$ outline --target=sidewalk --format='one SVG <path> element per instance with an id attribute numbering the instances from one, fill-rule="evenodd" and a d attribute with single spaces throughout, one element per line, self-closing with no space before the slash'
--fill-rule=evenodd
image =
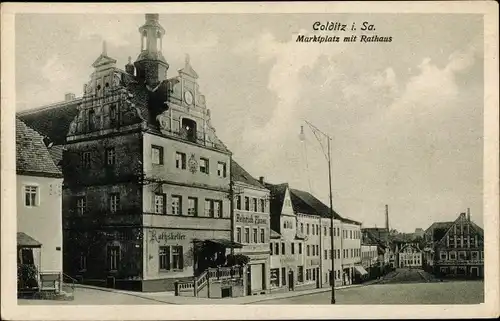
<path id="1" fill-rule="evenodd" d="M 294 291 L 279 293 L 272 293 L 264 295 L 250 296 L 232 298 L 216 299 L 209 298 L 189 297 L 175 296 L 174 292 L 155 292 L 149 293 L 128 291 L 77 284 L 75 290 L 75 300 L 78 300 L 78 288 L 85 288 L 103 291 L 118 293 L 137 297 L 167 304 L 172 304 L 211 305 L 215 304 L 220 305 L 248 304 L 277 299 L 282 299 L 302 296 L 332 291 L 330 287 L 326 287 L 317 289 Z M 372 280 L 364 283 L 337 287 L 334 290 L 339 290 L 364 286 L 365 286 L 377 283 L 381 280 Z"/>

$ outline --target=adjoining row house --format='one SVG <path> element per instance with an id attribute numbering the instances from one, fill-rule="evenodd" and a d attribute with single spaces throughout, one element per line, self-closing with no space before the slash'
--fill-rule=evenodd
<path id="1" fill-rule="evenodd" d="M 290 188 L 287 183 L 275 185 L 266 183 L 266 187 L 271 191 L 271 242 L 269 246 L 271 253 L 270 279 L 272 291 L 290 291 L 306 288 L 318 288 L 330 285 L 334 277 L 336 286 L 352 283 L 356 278 L 356 273 L 364 274 L 368 273 L 361 267 L 360 223 L 346 219 L 334 212 L 335 220 L 333 230 L 331 228 L 330 215 L 330 209 L 309 193 Z M 331 250 L 331 232 L 334 236 L 334 251 Z M 332 255 L 334 256 L 335 266 L 333 270 L 331 264 Z"/>
<path id="2" fill-rule="evenodd" d="M 417 243 L 405 243 L 398 252 L 398 262 L 400 268 L 421 268 L 423 264 L 423 258 L 422 251 Z"/>
<path id="3" fill-rule="evenodd" d="M 389 260 L 390 248 L 387 246 L 380 240 L 370 233 L 371 232 L 363 228 L 361 229 L 362 237 L 361 251 L 362 253 L 362 265 L 369 272 L 368 278 L 372 278 L 380 276 L 384 274 L 387 270 L 390 265 Z"/>
<path id="4" fill-rule="evenodd" d="M 427 242 L 427 250 L 424 254 L 425 259 L 428 269 L 436 274 L 445 277 L 459 277 L 480 278 L 484 278 L 484 230 L 472 221 L 468 210 L 467 214 L 462 212 L 454 222 L 438 222 L 434 223 L 426 230 L 425 239 Z"/>
<path id="5" fill-rule="evenodd" d="M 63 278 L 62 253 L 63 249 L 61 208 L 63 175 L 55 163 L 46 145 L 42 136 L 16 117 L 16 156 L 17 216 L 17 246 L 18 292 L 48 291 L 53 292 L 60 292 Z"/>

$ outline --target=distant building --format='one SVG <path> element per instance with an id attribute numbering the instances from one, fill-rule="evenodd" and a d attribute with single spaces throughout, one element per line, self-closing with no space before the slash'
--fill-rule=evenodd
<path id="1" fill-rule="evenodd" d="M 436 240 L 433 245 L 434 254 L 433 263 L 434 272 L 444 276 L 455 277 L 461 277 L 480 278 L 484 277 L 484 231 L 470 219 L 470 213 L 461 213 L 458 217 L 452 224 L 444 223 L 434 223 L 434 231 L 432 234 L 432 239 Z M 436 225 L 442 227 L 447 225 L 447 229 L 442 233 L 436 229 Z"/>
<path id="2" fill-rule="evenodd" d="M 402 246 L 398 253 L 398 262 L 400 268 L 422 268 L 422 251 L 419 247 L 418 243 L 407 243 Z"/>
<path id="3" fill-rule="evenodd" d="M 62 225 L 62 193 L 63 175 L 54 162 L 42 136 L 16 117 L 16 150 L 17 198 L 17 239 L 18 269 L 24 271 L 31 266 L 36 272 L 36 281 L 29 286 L 44 290 L 52 290 L 57 292 L 61 290 L 63 262 L 62 258 L 63 248 Z M 26 285 L 18 284 L 18 290 L 23 291 Z"/>

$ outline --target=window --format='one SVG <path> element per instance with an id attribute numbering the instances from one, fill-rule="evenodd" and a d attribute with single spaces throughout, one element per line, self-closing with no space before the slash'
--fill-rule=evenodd
<path id="1" fill-rule="evenodd" d="M 315 225 L 313 224 L 311 225 L 312 231 L 312 235 L 315 235 L 316 229 L 315 230 Z"/>
<path id="2" fill-rule="evenodd" d="M 245 243 L 250 243 L 250 229 L 247 227 L 245 227 Z"/>
<path id="3" fill-rule="evenodd" d="M 109 200 L 110 211 L 113 213 L 117 212 L 119 208 L 120 201 L 119 197 L 120 196 L 116 193 L 110 195 Z"/>
<path id="4" fill-rule="evenodd" d="M 458 251 L 459 260 L 466 260 L 466 252 L 464 251 L 460 251 L 459 253 Z"/>
<path id="5" fill-rule="evenodd" d="M 119 263 L 120 259 L 120 248 L 117 246 L 109 246 L 108 249 L 108 266 L 109 270 L 118 270 Z"/>
<path id="6" fill-rule="evenodd" d="M 297 279 L 297 281 L 301 283 L 304 282 L 304 270 L 303 266 L 298 266 Z"/>
<path id="7" fill-rule="evenodd" d="M 337 249 L 337 258 L 341 259 L 339 258 L 341 258 L 340 252 L 340 249 Z"/>
<path id="8" fill-rule="evenodd" d="M 324 236 L 327 236 L 327 228 L 325 225 L 324 230 Z"/>
<path id="9" fill-rule="evenodd" d="M 319 256 L 320 254 L 319 249 L 319 245 L 316 245 L 316 255 Z"/>
<path id="10" fill-rule="evenodd" d="M 115 105 L 111 105 L 109 108 L 110 124 L 111 126 L 115 126 L 116 124 L 117 117 L 116 107 Z"/>
<path id="11" fill-rule="evenodd" d="M 456 253 L 455 251 L 451 251 L 449 254 L 449 259 L 452 260 L 456 260 Z"/>
<path id="12" fill-rule="evenodd" d="M 260 241 L 261 243 L 265 243 L 265 231 L 266 230 L 262 229 L 260 231 Z"/>
<path id="13" fill-rule="evenodd" d="M 221 201 L 216 200 L 212 201 L 213 205 L 214 211 L 213 210 L 214 216 L 212 217 L 218 218 L 222 217 L 222 201 Z"/>
<path id="14" fill-rule="evenodd" d="M 236 241 L 239 243 L 241 243 L 241 239 L 242 235 L 241 236 L 242 230 L 241 232 L 241 227 L 237 227 L 236 230 Z M 272 248 L 271 251 L 272 253 Z"/>
<path id="15" fill-rule="evenodd" d="M 159 269 L 162 270 L 170 270 L 170 247 L 168 246 L 160 246 L 159 249 Z"/>
<path id="16" fill-rule="evenodd" d="M 165 214 L 165 205 L 166 195 L 164 194 L 156 193 L 154 197 L 155 205 L 155 214 Z"/>
<path id="17" fill-rule="evenodd" d="M 273 287 L 279 287 L 279 268 L 275 268 L 270 270 L 270 285 Z"/>
<path id="18" fill-rule="evenodd" d="M 183 247 L 181 246 L 172 246 L 172 268 L 175 270 L 183 270 Z"/>
<path id="19" fill-rule="evenodd" d="M 474 260 L 478 260 L 479 258 L 479 252 L 477 251 L 472 251 L 471 254 L 471 259 Z"/>
<path id="20" fill-rule="evenodd" d="M 291 254 L 295 254 L 295 243 L 292 242 L 291 245 Z"/>
<path id="21" fill-rule="evenodd" d="M 282 285 L 286 285 L 286 268 L 283 267 L 281 271 Z"/>
<path id="22" fill-rule="evenodd" d="M 81 156 L 82 167 L 86 169 L 90 169 L 91 167 L 91 153 L 89 152 L 83 152 Z"/>
<path id="23" fill-rule="evenodd" d="M 306 279 L 308 282 L 311 278 L 310 273 L 310 269 L 307 269 L 306 272 Z"/>
<path id="24" fill-rule="evenodd" d="M 300 230 L 303 235 L 304 232 L 304 225 L 302 222 L 300 225 Z"/>
<path id="25" fill-rule="evenodd" d="M 77 197 L 76 202 L 76 207 L 78 216 L 79 215 L 84 215 L 86 211 L 86 201 L 85 197 Z"/>
<path id="26" fill-rule="evenodd" d="M 312 249 L 312 256 L 315 256 L 316 254 L 315 250 L 315 246 L 313 245 L 311 245 Z"/>
<path id="27" fill-rule="evenodd" d="M 116 159 L 115 148 L 109 148 L 107 149 L 106 150 L 106 165 L 114 165 L 116 161 Z"/>
<path id="28" fill-rule="evenodd" d="M 310 245 L 307 245 L 306 250 L 306 255 L 309 256 L 310 256 Z"/>
<path id="29" fill-rule="evenodd" d="M 332 254 L 333 252 L 330 248 L 329 253 L 329 258 L 332 259 Z"/>
<path id="30" fill-rule="evenodd" d="M 200 172 L 202 173 L 209 174 L 209 160 L 205 158 L 200 158 Z"/>
<path id="31" fill-rule="evenodd" d="M 257 199 L 255 198 L 252 199 L 253 211 L 256 212 L 258 211 L 257 204 Z"/>
<path id="32" fill-rule="evenodd" d="M 152 155 L 152 163 L 158 165 L 164 164 L 163 163 L 163 148 L 159 146 L 152 145 L 151 149 Z"/>
<path id="33" fill-rule="evenodd" d="M 327 259 L 328 257 L 328 253 L 326 249 L 324 251 L 324 258 Z"/>
<path id="34" fill-rule="evenodd" d="M 312 274 L 312 280 L 315 281 L 316 279 L 316 275 L 315 270 L 311 270 Z"/>
<path id="35" fill-rule="evenodd" d="M 224 162 L 218 162 L 218 164 L 217 175 L 222 178 L 225 178 L 227 174 L 226 173 L 226 163 Z"/>
<path id="36" fill-rule="evenodd" d="M 275 255 L 279 255 L 280 251 L 279 253 L 279 243 L 275 243 L 275 249 L 274 253 L 275 251 Z"/>
<path id="37" fill-rule="evenodd" d="M 92 108 L 88 113 L 88 130 L 91 131 L 95 130 L 95 112 Z"/>
<path id="38" fill-rule="evenodd" d="M 239 194 L 236 198 L 236 209 L 241 210 L 241 197 Z"/>
<path id="39" fill-rule="evenodd" d="M 285 243 L 281 243 L 281 254 L 284 255 L 285 255 Z"/>
<path id="40" fill-rule="evenodd" d="M 86 264 L 87 262 L 86 257 L 83 252 L 82 254 L 81 252 L 80 257 L 80 262 L 79 267 L 81 272 L 82 271 L 87 269 L 87 264 Z"/>
<path id="41" fill-rule="evenodd" d="M 182 215 L 182 198 L 181 196 L 173 195 L 172 198 L 172 204 L 171 202 L 172 210 L 172 214 L 177 215 Z"/>
<path id="42" fill-rule="evenodd" d="M 25 206 L 32 207 L 37 206 L 37 201 L 38 187 L 36 186 L 25 186 Z"/>
<path id="43" fill-rule="evenodd" d="M 350 249 L 350 256 L 353 257 L 354 257 L 353 250 L 354 249 Z"/>
<path id="44" fill-rule="evenodd" d="M 205 202 L 205 216 L 218 218 L 223 216 L 222 215 L 222 202 L 223 201 L 206 199 Z"/>
<path id="45" fill-rule="evenodd" d="M 176 152 L 176 168 L 179 169 L 186 169 L 186 153 Z"/>
<path id="46" fill-rule="evenodd" d="M 273 255 L 273 243 L 269 243 L 270 245 L 270 255 Z M 241 229 L 240 232 L 241 234 Z"/>
<path id="47" fill-rule="evenodd" d="M 250 210 L 250 201 L 249 197 L 245 196 L 245 210 L 248 211 Z"/>
<path id="48" fill-rule="evenodd" d="M 302 254 L 302 243 L 299 243 L 298 246 L 299 254 Z"/>
<path id="49" fill-rule="evenodd" d="M 309 224 L 306 224 L 306 230 L 308 236 L 310 233 Z"/>
<path id="50" fill-rule="evenodd" d="M 320 233 L 320 226 L 318 225 L 316 225 L 316 235 L 319 235 Z"/>
<path id="51" fill-rule="evenodd" d="M 257 228 L 253 228 L 253 243 L 258 243 L 258 233 Z"/>
<path id="52" fill-rule="evenodd" d="M 264 199 L 260 199 L 260 207 L 261 211 L 260 209 L 261 212 L 265 212 L 265 201 Z"/>
<path id="53" fill-rule="evenodd" d="M 198 199 L 193 197 L 188 197 L 188 215 L 191 216 L 198 216 Z"/>

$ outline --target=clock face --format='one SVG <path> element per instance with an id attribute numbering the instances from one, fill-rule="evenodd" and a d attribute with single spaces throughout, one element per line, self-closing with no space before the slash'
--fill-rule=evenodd
<path id="1" fill-rule="evenodd" d="M 191 105 L 193 102 L 193 96 L 191 92 L 189 91 L 185 91 L 184 96 L 184 97 L 186 104 Z"/>

